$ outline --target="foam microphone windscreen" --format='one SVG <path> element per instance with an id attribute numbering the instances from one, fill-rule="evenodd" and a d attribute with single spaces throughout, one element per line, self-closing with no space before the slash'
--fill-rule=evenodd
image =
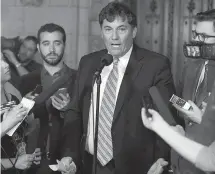
<path id="1" fill-rule="evenodd" d="M 157 110 L 158 108 L 160 114 L 164 119 L 167 123 L 172 124 L 176 123 L 175 122 L 175 120 L 174 120 L 172 115 L 167 105 L 161 95 L 157 87 L 156 86 L 152 86 L 149 90 L 149 92 L 154 103 L 157 107 Z"/>
<path id="2" fill-rule="evenodd" d="M 109 54 L 106 54 L 106 55 L 102 57 L 101 62 L 101 64 L 105 64 L 103 65 L 108 66 L 113 62 L 113 56 Z"/>
<path id="3" fill-rule="evenodd" d="M 54 83 L 53 83 L 51 87 L 47 89 L 42 91 L 34 100 L 35 100 L 35 104 L 36 106 L 42 104 L 47 100 L 60 88 L 66 83 L 67 83 L 70 77 L 69 75 L 66 75 L 62 77 Z"/>

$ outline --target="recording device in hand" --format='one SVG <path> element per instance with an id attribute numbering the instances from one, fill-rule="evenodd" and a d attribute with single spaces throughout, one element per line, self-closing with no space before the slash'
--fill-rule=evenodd
<path id="1" fill-rule="evenodd" d="M 163 98 L 159 90 L 156 86 L 152 86 L 149 90 L 150 95 L 152 98 L 153 102 L 158 110 L 161 116 L 162 115 L 164 119 L 164 120 L 170 124 L 171 126 L 171 124 L 175 124 L 175 120 L 173 118 L 171 111 L 169 109 L 167 104 L 168 104 Z"/>
<path id="2" fill-rule="evenodd" d="M 190 104 L 188 102 L 181 98 L 173 94 L 169 101 L 174 104 L 186 110 L 190 110 L 192 108 Z"/>
<path id="3" fill-rule="evenodd" d="M 67 88 L 61 88 L 53 95 L 56 96 L 58 98 L 59 98 L 63 100 L 60 94 L 64 95 L 65 97 L 68 93 Z"/>

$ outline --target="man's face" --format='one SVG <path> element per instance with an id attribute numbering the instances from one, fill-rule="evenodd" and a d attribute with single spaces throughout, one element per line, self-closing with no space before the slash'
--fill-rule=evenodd
<path id="1" fill-rule="evenodd" d="M 213 25 L 213 21 L 202 21 L 200 22 L 201 21 L 197 22 L 196 26 L 194 30 L 197 32 L 195 33 L 201 34 L 205 34 L 203 35 L 207 36 L 205 39 L 204 43 L 208 44 L 212 44 L 215 43 L 215 38 L 213 37 L 208 37 L 209 36 L 215 36 L 215 31 L 213 30 L 215 30 Z M 194 38 L 193 37 L 193 41 L 200 41 L 198 37 Z"/>
<path id="2" fill-rule="evenodd" d="M 5 63 L 5 61 L 2 54 L 1 55 L 1 83 L 7 82 L 7 81 L 11 79 L 11 75 L 9 65 L 6 61 Z"/>
<path id="3" fill-rule="evenodd" d="M 18 58 L 21 63 L 23 63 L 27 61 L 32 60 L 36 52 L 37 45 L 31 40 L 25 40 L 20 47 L 18 55 Z"/>
<path id="4" fill-rule="evenodd" d="M 65 45 L 63 41 L 63 34 L 57 31 L 53 31 L 55 32 L 42 32 L 40 35 L 40 42 L 38 46 L 38 47 L 39 52 L 40 50 L 41 56 L 46 63 L 53 66 L 57 65 L 62 60 L 64 53 Z"/>
<path id="5" fill-rule="evenodd" d="M 133 43 L 133 40 L 136 35 L 137 29 L 136 27 L 132 27 L 128 22 L 127 19 L 123 21 L 121 17 L 116 17 L 116 18 L 113 22 L 109 22 L 105 19 L 103 22 L 101 29 L 101 34 L 104 41 L 106 47 L 109 53 L 114 57 L 121 57 L 125 55 L 129 50 L 131 47 Z"/>

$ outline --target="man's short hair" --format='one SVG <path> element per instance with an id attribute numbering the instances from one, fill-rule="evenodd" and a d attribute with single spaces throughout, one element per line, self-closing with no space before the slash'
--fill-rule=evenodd
<path id="1" fill-rule="evenodd" d="M 121 17 L 123 21 L 127 19 L 129 24 L 135 27 L 137 26 L 137 22 L 136 17 L 132 11 L 130 10 L 128 6 L 122 3 L 118 2 L 112 2 L 107 5 L 107 6 L 102 9 L 99 15 L 99 22 L 101 27 L 105 19 L 109 22 L 113 22 L 116 18 L 117 17 Z"/>
<path id="2" fill-rule="evenodd" d="M 36 46 L 38 42 L 38 41 L 36 37 L 34 36 L 28 36 L 24 38 L 23 43 L 25 41 L 29 41 L 29 40 L 34 42 Z M 35 53 L 37 50 L 37 46 L 35 49 Z"/>
<path id="3" fill-rule="evenodd" d="M 213 21 L 214 29 L 215 31 L 215 9 L 211 9 L 213 10 L 208 10 L 204 12 L 197 13 L 197 15 L 195 17 L 196 20 L 200 22 L 205 21 Z"/>
<path id="4" fill-rule="evenodd" d="M 26 40 L 32 40 L 36 45 L 38 42 L 38 41 L 36 37 L 34 36 L 28 36 L 24 38 L 24 42 Z"/>
<path id="5" fill-rule="evenodd" d="M 64 29 L 62 29 L 64 28 L 56 24 L 52 23 L 47 23 L 49 24 L 46 24 L 40 27 L 40 30 L 39 28 L 37 35 L 39 43 L 40 41 L 40 34 L 43 32 L 47 32 L 51 33 L 57 31 L 61 33 L 62 33 L 63 37 L 63 41 L 65 44 L 66 40 L 66 34 Z"/>

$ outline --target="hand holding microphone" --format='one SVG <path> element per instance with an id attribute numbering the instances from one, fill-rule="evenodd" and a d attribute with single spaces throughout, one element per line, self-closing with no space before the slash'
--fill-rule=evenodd
<path id="1" fill-rule="evenodd" d="M 153 131 L 154 131 L 158 130 L 156 129 L 159 128 L 159 125 L 165 123 L 164 119 L 161 116 L 158 112 L 152 109 L 148 109 L 148 111 L 151 116 L 152 117 L 148 117 L 146 113 L 146 109 L 144 108 L 143 107 L 141 111 L 142 121 L 145 127 Z"/>

